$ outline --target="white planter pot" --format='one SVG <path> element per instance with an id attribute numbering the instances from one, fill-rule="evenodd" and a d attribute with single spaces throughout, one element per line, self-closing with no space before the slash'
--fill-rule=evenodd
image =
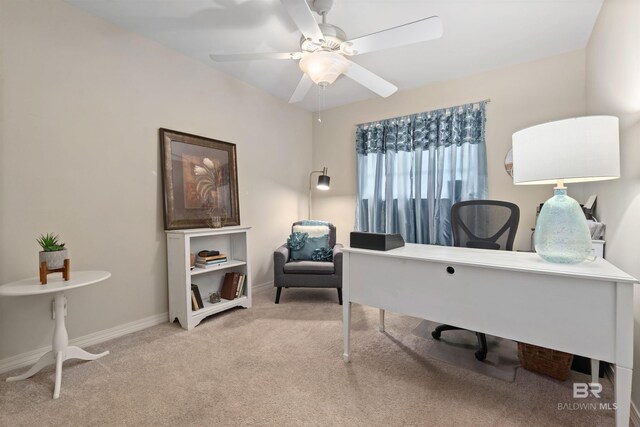
<path id="1" fill-rule="evenodd" d="M 64 266 L 64 260 L 68 258 L 68 250 L 66 249 L 56 251 L 39 251 L 39 264 L 46 261 L 47 269 L 50 270 L 61 268 Z"/>

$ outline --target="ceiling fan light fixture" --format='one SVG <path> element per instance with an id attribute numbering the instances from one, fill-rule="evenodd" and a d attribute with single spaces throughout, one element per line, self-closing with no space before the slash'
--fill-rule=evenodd
<path id="1" fill-rule="evenodd" d="M 309 76 L 314 83 L 318 85 L 324 86 L 332 84 L 340 75 L 346 71 L 349 65 L 349 61 L 340 54 L 335 52 L 323 51 L 306 54 L 300 61 L 299 65 L 302 71 Z"/>

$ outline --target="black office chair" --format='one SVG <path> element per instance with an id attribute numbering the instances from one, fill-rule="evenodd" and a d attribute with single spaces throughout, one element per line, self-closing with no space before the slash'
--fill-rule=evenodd
<path id="1" fill-rule="evenodd" d="M 472 200 L 455 203 L 452 207 L 451 212 L 452 230 L 454 241 L 454 246 L 473 248 L 511 251 L 518 226 L 520 213 L 518 206 L 510 202 L 491 200 Z M 475 354 L 476 358 L 481 361 L 485 359 L 487 354 L 487 346 L 485 334 L 476 332 L 480 348 Z M 464 329 L 449 325 L 440 325 L 432 333 L 433 339 L 440 339 L 442 332 L 449 330 L 457 330 Z"/>

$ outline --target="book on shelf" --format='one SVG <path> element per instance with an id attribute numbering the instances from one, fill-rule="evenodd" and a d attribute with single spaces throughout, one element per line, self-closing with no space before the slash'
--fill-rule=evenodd
<path id="1" fill-rule="evenodd" d="M 226 263 L 227 262 L 219 262 L 221 263 L 217 263 L 205 264 L 197 263 L 194 265 L 198 268 L 205 269 L 207 268 L 220 266 Z"/>
<path id="2" fill-rule="evenodd" d="M 207 257 L 216 256 L 220 255 L 220 252 L 216 250 L 203 250 L 198 252 L 198 256 L 203 257 Z"/>
<path id="3" fill-rule="evenodd" d="M 198 262 L 212 262 L 216 261 L 225 260 L 227 259 L 226 255 L 222 254 L 219 254 L 221 255 L 206 257 L 196 256 L 195 261 Z"/>
<path id="4" fill-rule="evenodd" d="M 233 300 L 235 298 L 240 274 L 237 272 L 229 272 L 224 275 L 223 285 L 220 294 L 221 298 L 229 300 Z"/>
<path id="5" fill-rule="evenodd" d="M 192 290 L 191 289 L 191 294 L 192 310 L 195 311 L 199 310 L 199 308 L 195 294 L 196 293 Z"/>
<path id="6" fill-rule="evenodd" d="M 211 261 L 215 261 L 221 259 L 225 259 L 228 257 L 224 254 L 219 253 L 216 255 L 201 255 L 204 251 L 200 251 L 196 257 L 196 261 L 205 261 L 203 262 Z"/>
<path id="7" fill-rule="evenodd" d="M 210 265 L 222 263 L 227 261 L 227 258 L 223 258 L 223 259 L 208 261 L 196 260 L 195 264 L 212 264 Z"/>
<path id="8" fill-rule="evenodd" d="M 240 274 L 237 290 L 236 293 L 236 298 L 238 298 L 242 296 L 243 295 L 243 291 L 245 279 L 245 274 L 241 273 Z"/>
<path id="9" fill-rule="evenodd" d="M 199 268 L 205 268 L 215 266 L 226 263 L 227 261 L 226 257 L 222 259 L 214 261 L 204 262 L 196 261 L 194 265 Z"/>
<path id="10" fill-rule="evenodd" d="M 196 310 L 204 307 L 203 301 L 198 287 L 196 284 L 191 284 L 191 289 L 192 293 L 195 297 L 198 308 Z"/>

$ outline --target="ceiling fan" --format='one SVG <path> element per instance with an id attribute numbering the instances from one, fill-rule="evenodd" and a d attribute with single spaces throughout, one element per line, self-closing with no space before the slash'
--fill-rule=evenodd
<path id="1" fill-rule="evenodd" d="M 387 97 L 397 91 L 396 86 L 348 59 L 351 56 L 441 38 L 443 31 L 442 23 L 437 15 L 349 40 L 342 28 L 326 23 L 326 16 L 333 4 L 333 0 L 280 0 L 302 34 L 300 42 L 301 52 L 229 54 L 210 54 L 211 59 L 216 62 L 279 59 L 298 60 L 300 67 L 304 74 L 289 101 L 293 103 L 301 101 L 314 83 L 320 86 L 328 86 L 343 74 L 382 97 Z M 322 17 L 322 23 L 317 23 L 312 10 Z"/>

